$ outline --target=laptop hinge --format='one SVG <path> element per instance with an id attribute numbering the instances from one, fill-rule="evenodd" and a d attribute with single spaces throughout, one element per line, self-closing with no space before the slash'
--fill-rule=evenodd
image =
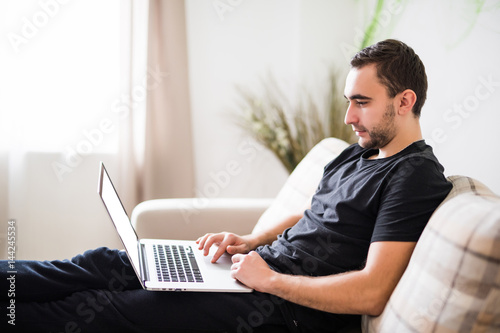
<path id="1" fill-rule="evenodd" d="M 141 276 L 144 282 L 145 281 L 149 281 L 150 279 L 147 267 L 147 261 L 145 252 L 146 248 L 145 244 L 139 243 L 139 256 L 141 271 Z"/>

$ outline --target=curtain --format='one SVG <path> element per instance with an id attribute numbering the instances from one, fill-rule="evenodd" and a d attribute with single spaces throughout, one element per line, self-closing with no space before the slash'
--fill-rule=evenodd
<path id="1" fill-rule="evenodd" d="M 149 80 L 150 87 L 147 101 L 145 145 L 141 196 L 142 200 L 173 197 L 192 197 L 195 193 L 193 155 L 188 78 L 188 62 L 184 0 L 173 0 L 169 1 L 151 0 L 149 6 L 148 69 L 155 71 L 156 79 L 162 78 L 161 84 L 156 80 Z"/>
<path id="2" fill-rule="evenodd" d="M 194 196 L 194 174 L 188 76 L 188 66 L 186 32 L 184 0 L 163 1 L 159 0 L 150 0 L 148 12 L 147 49 L 147 66 L 143 66 L 141 51 L 144 47 L 141 36 L 141 25 L 131 24 L 132 28 L 130 70 L 132 78 L 129 89 L 130 103 L 133 109 L 125 124 L 124 135 L 121 139 L 121 150 L 123 190 L 127 195 L 124 204 L 129 211 L 139 202 L 151 199 Z M 131 20 L 141 17 L 142 7 L 133 6 Z"/>

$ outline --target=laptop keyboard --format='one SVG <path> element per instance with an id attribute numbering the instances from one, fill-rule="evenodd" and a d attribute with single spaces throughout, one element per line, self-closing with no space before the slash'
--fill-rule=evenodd
<path id="1" fill-rule="evenodd" d="M 173 245 L 153 245 L 155 259 L 158 279 L 159 281 L 168 282 L 192 282 L 196 283 L 203 282 L 203 279 L 197 263 L 191 246 Z"/>

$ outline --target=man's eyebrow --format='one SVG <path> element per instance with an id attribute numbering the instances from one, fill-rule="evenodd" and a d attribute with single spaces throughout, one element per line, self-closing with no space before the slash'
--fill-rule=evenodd
<path id="1" fill-rule="evenodd" d="M 344 95 L 344 99 L 345 98 L 349 100 L 372 100 L 372 98 L 370 97 L 359 94 L 356 94 L 349 97 L 349 98 Z"/>

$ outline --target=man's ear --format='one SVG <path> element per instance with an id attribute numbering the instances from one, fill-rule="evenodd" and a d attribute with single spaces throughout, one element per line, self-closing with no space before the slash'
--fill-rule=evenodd
<path id="1" fill-rule="evenodd" d="M 399 114 L 402 115 L 412 111 L 412 109 L 417 99 L 417 97 L 414 91 L 410 89 L 407 89 L 400 93 L 400 103 L 398 111 Z"/>

